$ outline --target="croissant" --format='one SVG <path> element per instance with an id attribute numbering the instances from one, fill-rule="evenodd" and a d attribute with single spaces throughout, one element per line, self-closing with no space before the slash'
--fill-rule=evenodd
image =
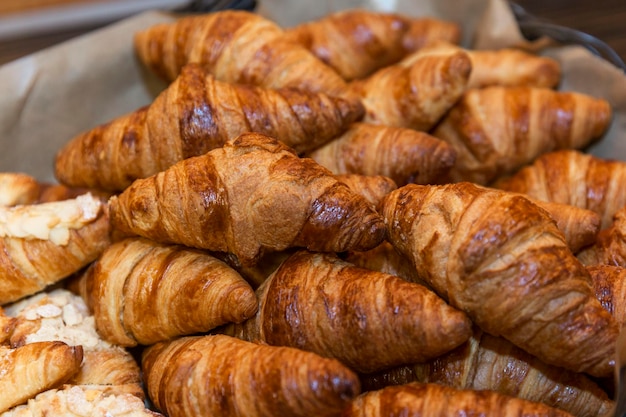
<path id="1" fill-rule="evenodd" d="M 217 81 L 196 64 L 184 67 L 180 76 L 148 106 L 80 134 L 63 146 L 56 155 L 55 174 L 60 182 L 67 185 L 117 191 L 125 189 L 135 179 L 153 175 L 186 158 L 201 155 L 244 133 L 253 131 L 274 137 L 300 153 L 314 149 L 342 134 L 350 124 L 363 116 L 364 109 L 358 101 L 287 89 L 277 91 L 247 86 L 234 85 Z"/>
<path id="2" fill-rule="evenodd" d="M 444 41 L 435 41 L 430 44 L 407 56 L 401 61 L 402 65 L 409 66 L 416 60 L 425 55 L 449 55 L 461 51 L 466 52 L 472 63 L 472 70 L 468 83 L 468 88 L 480 88 L 497 85 L 506 86 L 519 86 L 553 88 L 560 82 L 561 76 L 560 63 L 555 59 L 512 48 L 506 48 L 494 50 L 482 50 L 466 49 L 452 43 Z"/>
<path id="3" fill-rule="evenodd" d="M 232 328 L 232 335 L 251 341 L 258 340 L 273 345 L 294 347 L 313 352 L 325 357 L 335 358 L 352 369 L 361 372 L 371 372 L 406 363 L 420 362 L 440 355 L 464 343 L 471 336 L 471 324 L 466 315 L 450 307 L 431 291 L 418 284 L 408 282 L 397 277 L 357 267 L 341 260 L 335 255 L 301 251 L 288 258 L 257 290 L 260 306 L 256 317 Z"/>
<path id="4" fill-rule="evenodd" d="M 385 67 L 365 79 L 351 82 L 349 86 L 352 96 L 360 97 L 366 110 L 363 121 L 374 124 L 408 128 L 423 131 L 431 129 L 465 92 L 471 69 L 471 62 L 466 53 L 461 51 L 449 56 L 423 56 L 408 68 L 398 64 Z"/>
<path id="5" fill-rule="evenodd" d="M 549 214 L 524 197 L 466 183 L 457 183 L 440 186 L 423 186 L 410 184 L 388 194 L 383 202 L 382 211 L 390 242 L 405 256 L 411 260 L 418 273 L 437 293 L 454 307 L 466 312 L 473 322 L 486 332 L 504 338 L 547 363 L 596 376 L 609 376 L 612 372 L 618 329 L 616 322 L 593 295 L 589 274 L 568 248 L 564 237 Z"/>
<path id="6" fill-rule="evenodd" d="M 13 349 L 5 346 L 0 346 L 0 361 L 2 368 L 0 375 L 0 413 L 25 402 L 39 393 L 61 385 L 77 372 L 80 366 L 82 358 L 82 350 L 80 346 L 72 347 L 62 342 L 40 342 Z"/>
<path id="7" fill-rule="evenodd" d="M 155 406 L 170 417 L 219 416 L 237 417 L 276 416 L 337 416 L 360 391 L 360 384 L 357 376 L 337 360 L 322 358 L 315 354 L 288 347 L 277 347 L 243 341 L 224 335 L 210 335 L 183 338 L 154 345 L 144 351 L 142 363 L 148 394 Z"/>
<path id="8" fill-rule="evenodd" d="M 353 401 L 341 417 L 379 417 L 422 416 L 455 416 L 460 415 L 494 417 L 504 416 L 571 417 L 569 413 L 545 405 L 540 403 L 536 403 L 490 391 L 460 390 L 437 384 L 428 384 L 413 383 L 404 385 L 387 387 L 381 390 L 366 392 Z"/>
<path id="9" fill-rule="evenodd" d="M 95 324 L 99 334 L 110 343 L 122 346 L 148 345 L 179 336 L 205 332 L 228 322 L 241 322 L 253 316 L 259 306 L 253 289 L 238 273 L 223 262 L 206 253 L 180 246 L 164 245 L 140 238 L 130 238 L 110 245 L 82 278 L 86 280 L 85 288 L 90 292 L 88 298 L 95 317 Z"/>
<path id="10" fill-rule="evenodd" d="M 143 399 L 144 397 L 139 366 L 131 354 L 121 347 L 112 345 L 103 340 L 96 331 L 94 319 L 83 299 L 63 288 L 59 288 L 49 292 L 42 292 L 22 300 L 7 307 L 7 312 L 15 321 L 9 340 L 11 347 L 29 346 L 29 344 L 52 341 L 60 341 L 70 346 L 80 346 L 82 350 L 82 361 L 78 370 L 66 383 L 86 386 L 117 394 L 131 394 Z"/>
<path id="11" fill-rule="evenodd" d="M 226 10 L 217 12 L 179 18 L 174 22 L 155 25 L 135 34 L 134 47 L 141 62 L 163 78 L 172 82 L 187 63 L 196 63 L 207 69 L 218 80 L 231 83 L 249 84 L 269 88 L 291 87 L 313 92 L 322 92 L 332 95 L 343 95 L 346 91 L 346 83 L 335 71 L 323 63 L 305 48 L 285 38 L 284 31 L 273 22 L 257 14 L 240 10 Z"/>
<path id="12" fill-rule="evenodd" d="M 400 128 L 362 123 L 355 123 L 344 134 L 309 153 L 310 157 L 336 174 L 382 175 L 391 178 L 399 187 L 408 183 L 428 184 L 436 182 L 450 170 L 456 161 L 456 153 L 450 145 L 424 132 L 420 132 L 412 129 Z"/>
<path id="13" fill-rule="evenodd" d="M 27 174 L 14 172 L 0 172 L 0 206 L 9 206 L 31 204 L 35 202 L 39 193 L 39 183 L 35 178 Z"/>
<path id="14" fill-rule="evenodd" d="M 470 340 L 453 351 L 427 362 L 395 368 L 377 373 L 360 376 L 364 390 L 378 390 L 390 385 L 398 385 L 415 382 L 440 384 L 458 389 L 479 390 L 488 390 L 530 401 L 543 403 L 551 407 L 558 408 L 579 417 L 592 417 L 606 415 L 613 405 L 606 392 L 595 382 L 584 374 L 569 371 L 559 367 L 548 365 L 502 338 L 489 335 L 476 328 Z"/>
<path id="15" fill-rule="evenodd" d="M 594 243 L 600 230 L 601 219 L 598 214 L 590 210 L 580 208 L 566 204 L 557 203 L 538 200 L 528 197 L 533 203 L 546 210 L 555 221 L 557 226 L 564 236 L 568 246 L 573 253 L 578 253 L 581 249 Z"/>
<path id="16" fill-rule="evenodd" d="M 505 190 L 523 193 L 540 200 L 549 201 L 566 204 L 594 211 L 601 216 L 601 230 L 612 225 L 614 213 L 626 205 L 626 193 L 621 185 L 626 183 L 626 163 L 619 161 L 608 160 L 575 150 L 559 150 L 541 156 L 531 165 L 521 169 L 510 177 L 501 179 L 494 184 L 495 187 Z"/>
<path id="17" fill-rule="evenodd" d="M 290 247 L 305 247 L 313 251 L 332 252 L 371 249 L 384 239 L 385 230 L 382 218 L 364 198 L 354 193 L 327 170 L 308 158 L 300 158 L 288 148 L 276 140 L 260 134 L 251 133 L 242 135 L 233 141 L 200 157 L 187 159 L 152 177 L 136 181 L 123 192 L 109 200 L 112 229 L 114 234 L 135 234 L 158 242 L 173 243 L 235 255 L 241 265 L 253 266 L 264 253 L 284 250 Z"/>
<path id="18" fill-rule="evenodd" d="M 339 181 L 345 184 L 355 193 L 361 195 L 364 199 L 370 203 L 373 208 L 377 208 L 385 195 L 398 188 L 396 184 L 391 178 L 379 175 L 374 176 L 354 174 L 339 174 L 335 176 Z"/>
<path id="19" fill-rule="evenodd" d="M 626 270 L 623 266 L 605 265 L 593 265 L 587 267 L 592 279 L 592 282 L 596 297 L 599 299 L 603 307 L 611 313 L 621 328 L 626 322 Z"/>
<path id="20" fill-rule="evenodd" d="M 328 14 L 316 20 L 305 22 L 285 30 L 286 39 L 301 45 L 313 53 L 320 60 L 331 67 L 344 79 L 348 81 L 365 77 L 379 69 L 397 62 L 406 54 L 403 43 L 404 36 L 410 25 L 410 19 L 395 13 L 386 13 L 361 9 L 348 9 Z"/>
<path id="21" fill-rule="evenodd" d="M 434 136 L 450 144 L 457 152 L 456 164 L 450 171 L 450 180 L 454 182 L 468 181 L 487 185 L 501 176 L 513 173 L 525 165 L 531 163 L 542 154 L 559 149 L 581 149 L 597 139 L 606 131 L 611 120 L 611 107 L 607 101 L 580 93 L 556 91 L 544 88 L 495 86 L 481 89 L 470 89 L 451 110 L 433 132 Z"/>
<path id="22" fill-rule="evenodd" d="M 48 416 L 79 417 L 97 417 L 101 416 L 112 417 L 164 417 L 160 414 L 152 411 L 147 408 L 141 399 L 128 394 L 114 394 L 89 386 L 66 385 L 58 389 L 53 389 L 43 392 L 23 405 L 18 406 L 0 415 L 4 417 L 25 417 Z"/>
<path id="23" fill-rule="evenodd" d="M 35 293 L 67 277 L 93 261 L 109 243 L 109 220 L 106 204 L 87 194 L 75 199 L 50 203 L 19 206 L 11 208 L 0 208 L 0 296 L 0 305 L 15 301 L 21 298 Z"/>
<path id="24" fill-rule="evenodd" d="M 617 210 L 613 218 L 613 223 L 608 227 L 600 231 L 594 244 L 583 249 L 577 255 L 578 259 L 585 265 L 591 266 L 594 265 L 609 265 L 626 267 L 626 207 Z"/>

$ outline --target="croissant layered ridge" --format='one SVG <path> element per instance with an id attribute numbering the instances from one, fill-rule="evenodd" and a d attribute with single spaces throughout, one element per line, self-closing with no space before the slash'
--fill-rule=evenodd
<path id="1" fill-rule="evenodd" d="M 383 68 L 366 78 L 351 82 L 349 86 L 352 96 L 361 98 L 365 111 L 364 122 L 395 127 L 409 128 L 422 131 L 429 131 L 458 100 L 467 89 L 467 83 L 472 69 L 470 59 L 464 51 L 447 56 L 427 56 L 421 57 L 408 67 L 397 64 Z"/>
<path id="2" fill-rule="evenodd" d="M 465 314 L 451 307 L 435 294 L 419 284 L 408 282 L 398 277 L 357 267 L 340 259 L 335 255 L 300 251 L 289 257 L 257 290 L 260 306 L 256 317 L 233 328 L 233 335 L 249 340 L 259 340 L 272 345 L 294 347 L 337 359 L 357 372 L 372 372 L 405 363 L 421 362 L 433 358 L 453 349 L 467 340 L 471 334 L 471 323 Z"/>
<path id="3" fill-rule="evenodd" d="M 141 62 L 166 80 L 174 80 L 186 64 L 193 63 L 200 65 L 219 80 L 231 83 L 255 85 L 273 89 L 287 87 L 295 88 L 315 92 L 323 92 L 333 95 L 343 95 L 346 91 L 346 83 L 334 70 L 318 59 L 304 47 L 286 38 L 284 30 L 275 23 L 258 14 L 241 10 L 225 10 L 217 12 L 180 17 L 173 22 L 155 25 L 135 34 L 134 47 Z"/>
<path id="4" fill-rule="evenodd" d="M 338 416 L 353 398 L 360 393 L 360 384 L 357 376 L 338 361 L 321 357 L 313 353 L 287 347 L 278 347 L 248 342 L 224 335 L 210 335 L 183 338 L 153 345 L 144 351 L 142 363 L 148 393 L 156 407 L 171 417 L 220 416 L 229 417 L 286 416 L 319 416 L 323 417 Z"/>
<path id="5" fill-rule="evenodd" d="M 82 285 L 90 291 L 87 298 L 94 313 L 96 328 L 105 340 L 120 346 L 148 345 L 180 336 L 204 332 L 229 322 L 241 322 L 253 316 L 257 309 L 257 300 L 252 288 L 239 274 L 223 262 L 206 253 L 181 246 L 165 245 L 141 238 L 129 238 L 112 244 L 82 277 L 86 282 Z"/>
<path id="6" fill-rule="evenodd" d="M 450 145 L 426 133 L 406 128 L 398 128 L 367 123 L 354 123 L 345 133 L 310 152 L 307 155 L 336 174 L 382 175 L 391 178 L 399 187 L 408 183 L 427 184 L 436 183 L 446 176 L 456 162 L 456 152 Z"/>
<path id="7" fill-rule="evenodd" d="M 503 337 L 546 362 L 578 372 L 586 372 L 594 376 L 611 375 L 614 363 L 615 344 L 618 332 L 617 324 L 594 297 L 589 274 L 568 248 L 564 237 L 548 213 L 524 197 L 495 190 L 482 188 L 470 183 L 458 183 L 439 186 L 408 185 L 390 193 L 384 200 L 382 210 L 390 240 L 395 247 L 412 261 L 420 276 L 441 296 L 453 306 L 466 312 L 475 324 L 488 333 Z"/>
<path id="8" fill-rule="evenodd" d="M 611 121 L 612 112 L 610 104 L 605 100 L 580 93 L 556 91 L 546 88 L 493 86 L 479 89 L 469 89 L 431 134 L 451 145 L 457 154 L 456 162 L 450 173 L 451 182 L 468 181 L 485 185 L 505 175 L 511 174 L 543 154 L 560 149 L 582 149 L 603 135 Z"/>
<path id="9" fill-rule="evenodd" d="M 261 134 L 251 133 L 242 135 L 233 141 L 202 156 L 187 159 L 152 177 L 136 181 L 122 193 L 109 199 L 113 233 L 137 235 L 162 243 L 175 243 L 202 249 L 233 254 L 242 265 L 252 265 L 266 252 L 279 251 L 292 247 L 302 247 L 321 252 L 343 252 L 351 249 L 368 250 L 384 240 L 385 230 L 382 218 L 368 202 L 339 181 L 327 170 L 308 158 L 300 158 L 289 148 L 274 139 Z"/>
<path id="10" fill-rule="evenodd" d="M 129 186 L 133 180 L 155 174 L 186 158 L 203 154 L 246 132 L 258 132 L 274 137 L 301 154 L 319 147 L 345 132 L 353 122 L 360 120 L 365 112 L 359 101 L 291 89 L 275 90 L 220 82 L 198 65 L 187 65 L 173 83 L 157 96 L 151 104 L 75 136 L 56 153 L 55 174 L 60 182 L 68 185 L 120 191 Z"/>
<path id="11" fill-rule="evenodd" d="M 59 282 L 84 267 L 97 258 L 110 243 L 108 205 L 87 194 L 75 199 L 49 203 L 24 205 L 6 209 L 0 207 L 0 305 L 10 303 L 40 291 L 51 285 Z"/>
<path id="12" fill-rule="evenodd" d="M 503 178 L 497 181 L 493 186 L 507 191 L 523 193 L 540 200 L 572 205 L 581 208 L 596 212 L 601 218 L 601 230 L 611 226 L 615 214 L 626 205 L 626 193 L 622 184 L 626 183 L 626 162 L 603 158 L 572 149 L 566 149 L 547 153 L 539 157 L 531 164 L 520 169 L 509 177 Z"/>
<path id="13" fill-rule="evenodd" d="M 0 398 L 0 412 L 6 411 L 12 407 L 19 405 L 43 391 L 60 386 L 79 371 L 83 355 L 81 346 L 70 346 L 62 342 L 56 341 L 54 342 L 38 342 L 16 348 L 10 348 L 6 346 L 0 346 L 0 362 L 2 369 L 0 376 L 0 387 L 2 394 Z"/>
<path id="14" fill-rule="evenodd" d="M 498 85 L 503 86 L 525 86 L 530 87 L 553 88 L 557 86 L 561 79 L 561 69 L 559 61 L 550 57 L 537 55 L 520 49 L 508 48 L 489 50 L 468 49 L 444 40 L 436 40 L 420 49 L 416 52 L 405 57 L 400 63 L 405 66 L 409 66 L 416 60 L 425 55 L 449 55 L 461 51 L 466 52 L 472 63 L 472 71 L 468 83 L 468 88 L 481 88 Z"/>

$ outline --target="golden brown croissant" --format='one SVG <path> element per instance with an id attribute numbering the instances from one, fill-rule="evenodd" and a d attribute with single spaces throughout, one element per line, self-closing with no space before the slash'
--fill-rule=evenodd
<path id="1" fill-rule="evenodd" d="M 355 123 L 344 134 L 309 153 L 310 157 L 336 174 L 382 175 L 391 178 L 399 187 L 408 183 L 428 184 L 437 182 L 449 172 L 456 159 L 456 153 L 450 145 L 424 132 L 408 129 L 362 123 Z"/>
<path id="2" fill-rule="evenodd" d="M 438 186 L 407 185 L 386 195 L 382 210 L 391 243 L 414 264 L 418 272 L 438 294 L 453 306 L 466 312 L 473 322 L 490 334 L 503 337 L 547 363 L 596 376 L 609 376 L 612 372 L 618 329 L 615 321 L 594 296 L 588 272 L 567 247 L 564 237 L 549 214 L 524 197 L 466 183 Z"/>
<path id="3" fill-rule="evenodd" d="M 461 51 L 449 56 L 423 56 L 408 68 L 398 64 L 386 67 L 376 72 L 367 78 L 350 83 L 350 90 L 353 95 L 361 98 L 366 111 L 363 121 L 375 124 L 409 128 L 428 132 L 465 92 L 471 69 L 471 62 L 466 53 Z"/>
<path id="4" fill-rule="evenodd" d="M 181 246 L 163 245 L 143 238 L 130 238 L 110 245 L 83 277 L 88 282 L 84 285 L 91 292 L 88 298 L 98 332 L 108 342 L 121 346 L 147 345 L 181 336 L 204 332 L 229 322 L 241 322 L 253 316 L 257 311 L 258 303 L 253 289 L 239 274 L 225 263 L 206 253 Z"/>
<path id="5" fill-rule="evenodd" d="M 303 46 L 310 51 L 323 62 L 331 67 L 344 79 L 348 81 L 365 77 L 381 68 L 399 61 L 406 53 L 403 43 L 404 36 L 410 25 L 410 19 L 395 13 L 387 13 L 362 9 L 348 9 L 328 14 L 316 20 L 305 22 L 285 30 L 286 38 Z"/>
<path id="6" fill-rule="evenodd" d="M 374 176 L 354 174 L 339 174 L 335 176 L 339 181 L 345 184 L 354 192 L 360 195 L 376 209 L 386 194 L 398 188 L 396 184 L 391 178 L 379 175 Z"/>
<path id="7" fill-rule="evenodd" d="M 62 342 L 39 342 L 16 348 L 11 348 L 4 346 L 0 346 L 0 413 L 25 402 L 39 393 L 52 388 L 60 386 L 79 370 L 82 358 L 82 348 L 70 346 Z"/>
<path id="8" fill-rule="evenodd" d="M 506 190 L 527 194 L 536 199 L 566 204 L 594 211 L 601 216 L 601 229 L 607 228 L 612 224 L 614 214 L 620 209 L 626 206 L 626 193 L 622 184 L 626 183 L 626 163 L 601 158 L 575 150 L 561 150 L 546 154 L 538 158 L 532 165 L 523 168 L 509 178 L 499 180 L 494 186 Z"/>
<path id="9" fill-rule="evenodd" d="M 457 152 L 456 164 L 450 171 L 451 182 L 468 181 L 487 185 L 499 177 L 514 172 L 543 154 L 560 149 L 581 149 L 603 134 L 611 121 L 611 107 L 607 101 L 576 92 L 560 92 L 544 88 L 495 86 L 482 89 L 470 89 L 451 110 L 433 132 L 434 136 L 450 144 Z"/>
<path id="10" fill-rule="evenodd" d="M 0 305 L 15 301 L 21 298 L 35 293 L 54 283 L 58 282 L 81 269 L 95 259 L 109 243 L 109 221 L 106 204 L 87 194 L 74 199 L 51 203 L 17 206 L 13 208 L 0 208 Z"/>
<path id="11" fill-rule="evenodd" d="M 560 63 L 555 59 L 512 48 L 506 48 L 495 50 L 482 50 L 466 49 L 452 43 L 441 41 L 437 41 L 422 48 L 417 52 L 406 57 L 401 61 L 402 65 L 409 66 L 420 57 L 426 55 L 450 55 L 461 50 L 467 53 L 472 63 L 472 71 L 468 83 L 468 88 L 480 88 L 497 85 L 506 86 L 521 86 L 551 88 L 555 87 L 560 81 L 561 75 Z"/>
<path id="12" fill-rule="evenodd" d="M 15 172 L 0 172 L 0 206 L 10 206 L 36 203 L 39 192 L 39 183 L 35 178 L 27 174 Z"/>
<path id="13" fill-rule="evenodd" d="M 534 402 L 540 402 L 552 407 L 558 408 L 579 417 L 590 417 L 606 415 L 610 411 L 613 404 L 604 390 L 595 382 L 584 374 L 566 370 L 560 367 L 548 365 L 502 338 L 489 335 L 476 328 L 474 334 L 469 341 L 458 348 L 431 361 L 396 368 L 372 374 L 360 376 L 364 390 L 380 389 L 390 385 L 399 385 L 417 381 L 423 383 L 436 383 L 459 389 L 488 390 Z"/>
<path id="14" fill-rule="evenodd" d="M 189 65 L 184 68 L 180 76 L 148 106 L 128 114 L 76 136 L 56 154 L 55 174 L 59 181 L 67 185 L 97 188 L 114 191 L 123 190 L 135 179 L 153 175 L 186 158 L 201 155 L 244 133 L 253 131 L 274 137 L 300 153 L 314 149 L 342 134 L 351 124 L 362 117 L 364 110 L 358 101 L 290 89 L 272 90 L 220 82 L 196 65 Z"/>
<path id="15" fill-rule="evenodd" d="M 283 30 L 273 22 L 257 14 L 245 11 L 233 10 L 225 10 L 218 12 L 182 17 L 171 23 L 163 23 L 136 33 L 134 43 L 139 59 L 148 67 L 167 80 L 174 80 L 187 63 L 197 63 L 206 69 L 219 80 L 231 83 L 251 84 L 269 88 L 291 87 L 313 92 L 322 92 L 332 95 L 340 95 L 346 92 L 346 82 L 333 70 L 318 59 L 304 47 L 285 38 Z"/>
<path id="16" fill-rule="evenodd" d="M 600 229 L 601 220 L 598 214 L 590 210 L 580 208 L 567 204 L 542 201 L 528 197 L 533 203 L 546 210 L 555 221 L 559 229 L 563 234 L 566 240 L 568 246 L 573 253 L 577 253 L 583 248 L 596 242 L 596 239 Z"/>
<path id="17" fill-rule="evenodd" d="M 50 341 L 60 341 L 72 346 L 81 346 L 83 354 L 79 370 L 66 382 L 70 384 L 83 385 L 113 393 L 128 393 L 143 399 L 144 395 L 139 367 L 132 355 L 121 347 L 112 345 L 103 340 L 96 331 L 94 317 L 90 313 L 82 297 L 61 288 L 48 292 L 42 292 L 22 300 L 7 307 L 7 311 L 16 321 L 9 340 L 12 347 L 19 347 L 34 343 Z"/>
<path id="18" fill-rule="evenodd" d="M 327 170 L 308 158 L 300 158 L 290 149 L 276 140 L 260 134 L 251 133 L 242 135 L 233 141 L 200 157 L 187 159 L 152 177 L 136 181 L 121 194 L 110 199 L 111 224 L 116 233 L 134 234 L 165 243 L 177 243 L 192 247 L 234 254 L 242 265 L 252 265 L 266 252 L 285 250 L 289 247 L 305 247 L 314 251 L 342 252 L 353 249 L 366 250 L 378 245 L 385 237 L 383 220 L 364 198 L 351 191 Z"/>
<path id="19" fill-rule="evenodd" d="M 240 417 L 272 416 L 277 415 L 284 417 L 337 416 L 360 391 L 360 384 L 357 376 L 338 361 L 321 357 L 315 354 L 288 347 L 277 347 L 243 341 L 224 335 L 211 335 L 207 336 L 187 337 L 172 341 L 159 343 L 148 348 L 144 353 L 142 363 L 148 394 L 155 406 L 171 417 L 215 416 Z"/>
<path id="20" fill-rule="evenodd" d="M 600 231 L 594 244 L 583 249 L 577 255 L 578 259 L 585 265 L 589 266 L 596 265 L 610 265 L 626 267 L 626 207 L 617 210 L 613 218 L 613 223 L 608 227 Z"/>
<path id="21" fill-rule="evenodd" d="M 120 394 L 107 392 L 95 387 L 71 385 L 67 384 L 58 389 L 53 389 L 43 392 L 23 405 L 18 406 L 2 414 L 1 417 L 31 417 L 52 416 L 75 417 L 164 417 L 160 414 L 149 410 L 141 399 L 128 394 Z"/>
<path id="22" fill-rule="evenodd" d="M 325 357 L 335 358 L 355 371 L 371 372 L 402 364 L 420 362 L 433 358 L 451 350 L 466 341 L 471 336 L 471 323 L 463 313 L 450 307 L 431 291 L 422 286 L 394 276 L 360 268 L 341 260 L 335 255 L 300 251 L 288 258 L 257 290 L 260 305 L 256 317 L 242 324 L 232 326 L 232 335 L 251 341 L 258 340 L 273 345 L 294 347 L 313 352 Z"/>
<path id="23" fill-rule="evenodd" d="M 376 391 L 367 392 L 357 397 L 343 413 L 341 417 L 386 417 L 415 416 L 433 417 L 456 416 L 477 416 L 492 417 L 509 416 L 542 417 L 572 417 L 569 413 L 542 404 L 500 394 L 492 391 L 460 390 L 437 384 L 410 383 L 398 386 L 392 386 Z"/>

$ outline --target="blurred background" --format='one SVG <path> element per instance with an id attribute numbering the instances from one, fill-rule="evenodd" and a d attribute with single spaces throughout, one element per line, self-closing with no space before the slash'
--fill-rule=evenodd
<path id="1" fill-rule="evenodd" d="M 1 0 L 0 5 L 0 64 L 4 63 L 87 32 L 138 12 L 149 9 L 178 10 L 188 8 L 192 2 L 188 0 Z M 615 50 L 622 59 L 626 59 L 626 0 L 517 0 L 516 3 L 532 14 L 553 23 L 570 27 L 585 32 L 602 40 Z"/>

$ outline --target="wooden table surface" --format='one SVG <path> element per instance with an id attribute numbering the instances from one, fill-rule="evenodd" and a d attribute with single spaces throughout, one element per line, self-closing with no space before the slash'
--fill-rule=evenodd
<path id="1" fill-rule="evenodd" d="M 584 31 L 603 40 L 610 46 L 626 61 L 626 0 L 601 0 L 597 1 L 581 0 L 517 0 L 517 3 L 533 14 L 554 23 L 567 26 Z M 77 28 L 44 36 L 38 36 L 9 41 L 0 42 L 0 64 L 79 35 L 93 27 Z M 0 5 L 0 14 L 13 13 L 25 10 L 31 10 L 41 5 L 46 6 L 88 1 L 103 1 L 101 0 L 1 0 Z"/>

